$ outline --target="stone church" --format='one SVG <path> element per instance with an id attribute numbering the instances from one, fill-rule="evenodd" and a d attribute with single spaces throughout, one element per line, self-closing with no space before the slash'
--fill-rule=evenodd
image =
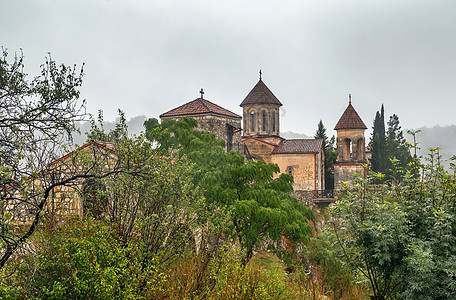
<path id="1" fill-rule="evenodd" d="M 242 117 L 203 98 L 204 93 L 201 89 L 201 97 L 160 115 L 161 120 L 168 118 L 177 119 L 181 117 L 189 117 L 198 120 L 198 129 L 210 131 L 217 137 L 223 139 L 226 143 L 226 151 L 233 150 L 238 151 L 245 156 L 246 160 L 261 160 L 267 163 L 275 163 L 280 167 L 280 171 L 294 176 L 294 190 L 311 192 L 324 189 L 324 154 L 323 141 L 318 139 L 286 139 L 280 136 L 280 117 L 279 108 L 283 105 L 262 80 L 260 72 L 260 79 L 240 104 L 243 110 L 243 117 Z"/>

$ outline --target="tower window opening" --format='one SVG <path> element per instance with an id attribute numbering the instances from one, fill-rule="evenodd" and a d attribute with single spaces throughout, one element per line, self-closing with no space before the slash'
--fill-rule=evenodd
<path id="1" fill-rule="evenodd" d="M 267 120 L 266 120 L 267 118 L 266 113 L 267 112 L 263 111 L 262 116 L 262 129 L 264 133 L 266 131 L 266 127 L 267 123 L 266 125 Z"/>
<path id="2" fill-rule="evenodd" d="M 255 130 L 255 112 L 253 111 L 252 110 L 250 114 L 251 116 L 251 131 L 254 132 Z"/>
<path id="3" fill-rule="evenodd" d="M 275 126 L 275 111 L 273 111 L 272 114 L 272 118 L 271 122 L 272 124 L 271 128 L 272 126 L 272 131 L 274 132 L 276 131 Z"/>

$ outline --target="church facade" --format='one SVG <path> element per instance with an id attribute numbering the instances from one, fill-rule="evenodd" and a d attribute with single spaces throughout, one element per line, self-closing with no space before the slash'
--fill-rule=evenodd
<path id="1" fill-rule="evenodd" d="M 275 163 L 280 167 L 280 171 L 294 176 L 294 191 L 312 192 L 324 189 L 324 152 L 323 141 L 318 139 L 286 139 L 280 136 L 280 108 L 282 104 L 266 85 L 263 81 L 260 73 L 260 79 L 240 104 L 243 110 L 242 117 L 203 98 L 203 94 L 201 90 L 201 97 L 160 115 L 161 120 L 168 118 L 177 119 L 181 117 L 190 117 L 198 120 L 198 130 L 206 130 L 225 141 L 227 151 L 232 150 L 239 151 L 247 160 L 261 160 L 267 163 Z"/>
<path id="2" fill-rule="evenodd" d="M 279 108 L 283 105 L 280 101 L 265 84 L 261 77 L 258 82 L 247 95 L 240 105 L 243 110 L 243 130 L 242 143 L 251 159 L 262 160 L 268 163 L 274 163 L 278 165 L 281 173 L 286 173 L 294 176 L 294 180 L 293 187 L 295 191 L 315 191 L 324 189 L 324 154 L 323 141 L 318 139 L 285 139 L 280 136 L 280 121 Z"/>

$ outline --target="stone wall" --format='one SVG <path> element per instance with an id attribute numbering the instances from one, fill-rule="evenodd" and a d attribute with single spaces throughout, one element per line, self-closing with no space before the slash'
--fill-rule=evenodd
<path id="1" fill-rule="evenodd" d="M 241 119 L 231 118 L 223 116 L 212 114 L 206 114 L 202 115 L 189 115 L 185 117 L 194 118 L 198 124 L 197 130 L 208 131 L 215 135 L 215 137 L 219 138 L 225 141 L 226 146 L 225 150 L 229 149 L 228 143 L 229 141 L 229 131 L 233 132 L 232 133 L 231 144 L 232 145 L 231 150 L 239 150 L 235 148 L 240 148 L 241 140 Z M 170 117 L 176 120 L 181 117 Z"/>
<path id="2" fill-rule="evenodd" d="M 335 164 L 334 167 L 334 180 L 335 190 L 339 189 L 341 185 L 345 182 L 349 184 L 353 184 L 353 178 L 355 174 L 359 174 L 363 176 L 365 176 L 365 170 L 364 165 L 366 164 L 358 163 L 347 164 L 349 163 L 345 164 Z"/>
<path id="3" fill-rule="evenodd" d="M 300 202 L 307 206 L 313 206 L 314 204 L 314 194 L 312 191 L 294 190 L 291 194 L 292 196 L 297 198 Z"/>
<path id="4" fill-rule="evenodd" d="M 242 143 L 246 145 L 249 152 L 253 159 L 258 160 L 262 160 L 266 162 L 266 163 L 270 163 L 272 162 L 271 157 L 271 153 L 276 146 L 272 144 L 255 139 L 251 138 L 243 141 L 244 142 Z"/>
<path id="5" fill-rule="evenodd" d="M 280 136 L 279 111 L 279 106 L 276 104 L 250 104 L 243 107 L 243 122 L 244 136 Z M 254 119 L 253 130 L 252 129 L 252 111 L 254 115 Z M 263 113 L 265 113 L 265 118 L 263 122 Z"/>
<path id="6" fill-rule="evenodd" d="M 272 163 L 276 163 L 279 167 L 281 173 L 287 173 L 293 175 L 294 179 L 294 183 L 293 186 L 294 190 L 309 191 L 323 189 L 322 175 L 321 160 L 320 154 L 307 153 L 309 154 L 276 154 L 272 155 Z"/>

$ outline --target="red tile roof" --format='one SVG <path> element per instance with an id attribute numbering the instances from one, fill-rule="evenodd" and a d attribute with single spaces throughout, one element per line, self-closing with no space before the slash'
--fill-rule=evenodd
<path id="1" fill-rule="evenodd" d="M 323 139 L 289 139 L 287 140 L 282 140 L 279 144 L 272 152 L 272 154 L 298 154 L 313 153 L 317 153 L 321 152 L 323 143 Z"/>
<path id="2" fill-rule="evenodd" d="M 281 106 L 282 106 L 282 104 L 278 99 L 269 89 L 263 82 L 261 79 L 259 81 L 250 92 L 242 102 L 240 105 L 242 107 L 249 104 L 275 104 Z"/>
<path id="3" fill-rule="evenodd" d="M 210 113 L 223 116 L 234 118 L 241 119 L 242 117 L 207 100 L 199 98 L 178 107 L 160 115 L 160 118 L 165 117 L 171 117 L 191 115 L 200 114 L 206 114 Z"/>
<path id="4" fill-rule="evenodd" d="M 351 104 L 350 102 L 349 104 L 345 111 L 339 120 L 337 124 L 334 129 L 336 130 L 343 129 L 367 129 L 366 125 L 364 123 L 355 110 Z"/>

